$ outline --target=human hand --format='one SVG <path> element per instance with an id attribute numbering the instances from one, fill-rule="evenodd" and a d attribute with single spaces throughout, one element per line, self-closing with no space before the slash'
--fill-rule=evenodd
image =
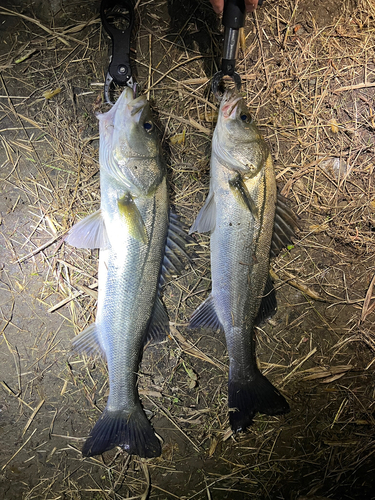
<path id="1" fill-rule="evenodd" d="M 217 14 L 221 14 L 223 12 L 224 6 L 224 0 L 210 0 L 211 3 L 214 10 Z M 247 12 L 253 12 L 256 8 L 258 4 L 258 0 L 245 0 L 245 7 Z"/>

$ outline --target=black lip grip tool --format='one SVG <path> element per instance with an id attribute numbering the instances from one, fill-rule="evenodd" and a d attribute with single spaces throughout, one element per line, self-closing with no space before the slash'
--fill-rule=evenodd
<path id="1" fill-rule="evenodd" d="M 245 14 L 245 5 L 244 0 L 225 0 L 222 23 L 225 28 L 224 35 L 224 41 L 221 68 L 213 77 L 212 82 L 212 91 L 219 100 L 221 98 L 221 94 L 219 90 L 219 85 L 221 80 L 224 76 L 228 76 L 232 78 L 238 91 L 241 87 L 241 80 L 240 76 L 235 70 L 238 47 L 239 33 L 240 28 L 244 26 Z"/>
<path id="2" fill-rule="evenodd" d="M 237 56 L 239 35 L 239 30 L 244 26 L 245 16 L 245 4 L 244 0 L 225 0 L 222 23 L 225 28 L 222 60 L 221 69 L 213 76 L 212 83 L 212 91 L 219 100 L 221 97 L 221 93 L 219 90 L 220 81 L 224 76 L 228 76 L 232 78 L 236 86 L 237 90 L 241 90 L 241 77 L 235 70 Z M 262 6 L 263 0 L 258 0 L 258 6 Z"/>
<path id="3" fill-rule="evenodd" d="M 110 97 L 110 89 L 112 83 L 122 86 L 126 85 L 134 89 L 134 85 L 130 63 L 130 42 L 131 34 L 134 22 L 134 15 L 133 2 L 130 0 L 102 0 L 100 10 L 101 21 L 105 30 L 110 37 L 112 42 L 112 51 L 106 77 L 104 88 L 105 99 L 107 103 L 112 104 Z"/>

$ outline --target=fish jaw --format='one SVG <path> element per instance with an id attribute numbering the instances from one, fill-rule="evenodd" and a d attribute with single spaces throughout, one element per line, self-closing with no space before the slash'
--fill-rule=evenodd
<path id="1" fill-rule="evenodd" d="M 132 89 L 126 87 L 113 107 L 106 113 L 98 115 L 100 136 L 99 158 L 101 171 L 112 177 L 134 196 L 151 195 L 165 173 L 165 166 L 161 155 L 160 144 L 147 100 L 145 96 L 134 98 Z"/>
<path id="2" fill-rule="evenodd" d="M 242 97 L 231 91 L 226 91 L 222 99 L 220 106 L 220 120 L 230 119 L 234 119 L 236 115 L 237 109 L 237 104 L 241 101 Z"/>

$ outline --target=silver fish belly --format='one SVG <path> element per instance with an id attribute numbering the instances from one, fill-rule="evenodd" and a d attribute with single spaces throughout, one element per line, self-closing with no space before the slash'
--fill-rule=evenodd
<path id="1" fill-rule="evenodd" d="M 276 307 L 275 295 L 269 276 L 269 263 L 277 200 L 276 181 L 269 149 L 252 120 L 242 99 L 235 94 L 226 93 L 222 101 L 212 143 L 210 191 L 206 201 L 190 231 L 202 232 L 211 231 L 210 241 L 212 288 L 210 296 L 191 316 L 190 327 L 208 326 L 215 329 L 220 328 L 224 329 L 229 358 L 228 403 L 230 410 L 230 423 L 235 432 L 245 430 L 251 423 L 256 412 L 274 415 L 289 412 L 289 406 L 285 399 L 258 369 L 255 354 L 254 327 L 259 318 L 272 314 Z M 293 229 L 288 228 L 286 237 L 293 233 Z"/>

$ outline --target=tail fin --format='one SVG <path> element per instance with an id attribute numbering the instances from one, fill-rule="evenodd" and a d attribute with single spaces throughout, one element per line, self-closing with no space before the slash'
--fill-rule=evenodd
<path id="1" fill-rule="evenodd" d="M 155 434 L 151 425 L 140 406 L 131 412 L 121 410 L 117 411 L 111 411 L 106 408 L 92 430 L 82 449 L 83 456 L 91 456 L 98 455 L 115 447 L 119 446 L 130 454 L 134 454 L 144 458 L 150 458 L 160 456 L 161 452 L 161 446 L 159 441 Z"/>
<path id="2" fill-rule="evenodd" d="M 290 408 L 287 402 L 277 389 L 272 385 L 270 381 L 257 370 L 252 380 L 229 380 L 228 387 L 228 404 L 230 411 L 229 415 L 231 428 L 235 432 L 245 431 L 247 427 L 251 425 L 254 416 L 257 412 L 269 415 L 281 415 L 289 412 Z"/>

